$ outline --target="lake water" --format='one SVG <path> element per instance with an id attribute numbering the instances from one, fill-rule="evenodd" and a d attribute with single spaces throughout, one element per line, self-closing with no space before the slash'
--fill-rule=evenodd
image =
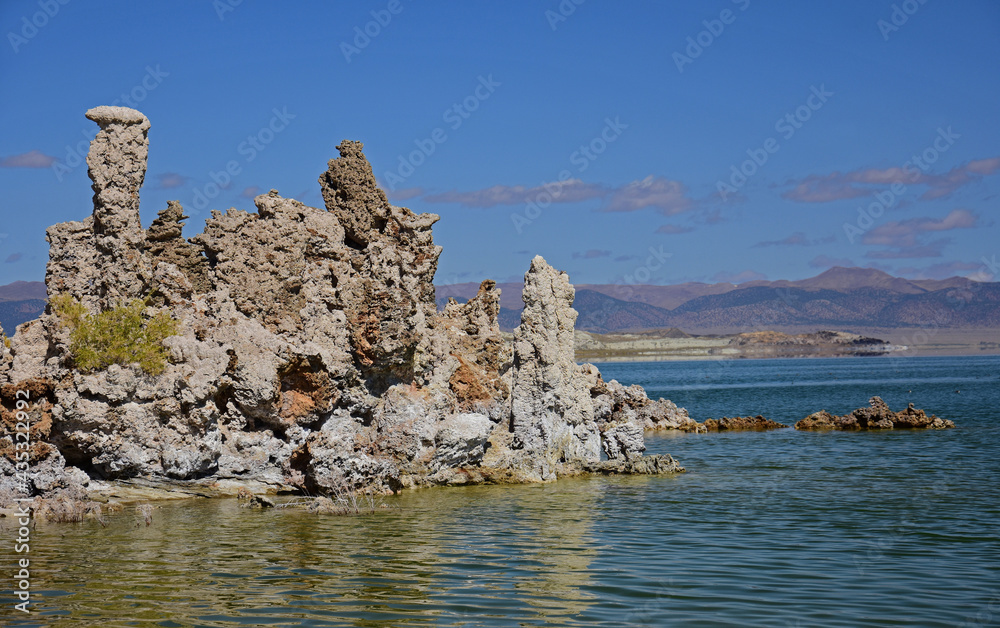
<path id="1" fill-rule="evenodd" d="M 909 402 L 957 423 L 957 430 L 871 433 L 805 433 L 787 430 L 766 433 L 654 436 L 647 439 L 649 453 L 671 452 L 689 471 L 675 476 L 573 479 L 537 486 L 451 488 L 409 492 L 386 500 L 391 507 L 372 516 L 326 517 L 285 510 L 241 511 L 232 499 L 160 503 L 148 528 L 128 513 L 112 517 L 106 529 L 94 523 L 37 526 L 30 555 L 36 607 L 30 616 L 13 611 L 6 584 L 0 624 L 14 626 L 624 626 L 1000 626 L 1000 357 L 781 360 L 600 365 L 606 378 L 645 386 L 651 397 L 668 396 L 697 418 L 758 414 L 789 424 L 821 408 L 844 414 L 878 394 L 897 410 Z M 11 525 L 5 522 L 4 545 L 12 547 Z"/>

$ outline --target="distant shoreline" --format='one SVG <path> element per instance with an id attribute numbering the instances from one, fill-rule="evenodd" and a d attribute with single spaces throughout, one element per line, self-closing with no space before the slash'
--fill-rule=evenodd
<path id="1" fill-rule="evenodd" d="M 742 335 L 706 335 L 677 338 L 664 336 L 662 330 L 622 334 L 598 334 L 577 331 L 576 356 L 577 362 L 658 362 L 798 358 L 857 357 L 959 357 L 985 355 L 1000 355 L 1000 330 L 988 329 L 925 330 L 920 328 L 888 329 L 851 330 L 869 340 L 875 340 L 882 344 L 861 344 L 791 341 L 774 332 L 760 332 L 774 335 L 778 342 L 741 342 L 735 339 Z"/>

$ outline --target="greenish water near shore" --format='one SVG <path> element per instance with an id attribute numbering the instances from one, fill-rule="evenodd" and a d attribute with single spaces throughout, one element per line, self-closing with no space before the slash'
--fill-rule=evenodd
<path id="1" fill-rule="evenodd" d="M 645 385 L 651 396 L 668 396 L 699 419 L 750 413 L 789 423 L 823 407 L 842 414 L 879 393 L 896 410 L 909 400 L 960 425 L 948 431 L 867 433 L 804 433 L 793 431 L 648 437 L 649 453 L 671 452 L 690 472 L 671 477 L 575 478 L 545 485 L 430 489 L 387 498 L 389 508 L 371 515 L 327 518 L 289 509 L 250 511 L 237 509 L 235 500 L 190 500 L 160 503 L 148 528 L 130 513 L 111 516 L 106 529 L 93 522 L 36 527 L 31 550 L 34 609 L 29 616 L 13 611 L 5 593 L 0 623 L 13 626 L 418 626 L 604 625 L 765 626 L 1000 626 L 1000 358 L 742 360 L 725 366 L 703 363 L 602 365 L 606 378 Z M 3 523 L 5 544 L 11 547 L 12 524 Z"/>

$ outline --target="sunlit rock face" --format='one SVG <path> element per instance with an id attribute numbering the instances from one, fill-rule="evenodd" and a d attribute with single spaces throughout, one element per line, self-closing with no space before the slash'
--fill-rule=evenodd
<path id="1" fill-rule="evenodd" d="M 522 297 L 525 305 L 520 326 L 515 331 L 511 401 L 512 405 L 511 425 L 520 464 L 543 479 L 554 478 L 557 463 L 576 460 L 595 461 L 600 459 L 600 433 L 594 417 L 590 388 L 574 357 L 574 332 L 577 313 L 572 307 L 575 293 L 566 273 L 555 270 L 541 256 L 535 256 L 526 275 Z"/>
<path id="2" fill-rule="evenodd" d="M 162 373 L 151 375 L 130 363 L 82 374 L 71 359 L 69 332 L 52 312 L 20 328 L 10 347 L 0 348 L 0 384 L 12 391 L 30 381 L 46 420 L 45 482 L 30 489 L 36 494 L 82 490 L 88 482 L 134 477 L 216 481 L 227 478 L 320 492 L 364 489 L 382 491 L 433 484 L 540 481 L 582 471 L 662 472 L 678 470 L 672 460 L 641 461 L 643 427 L 664 423 L 664 412 L 639 389 L 603 382 L 596 368 L 573 361 L 574 291 L 567 277 L 536 256 L 526 276 L 524 315 L 512 343 L 498 329 L 499 291 L 493 281 L 484 281 L 473 300 L 436 309 L 433 281 L 441 248 L 433 243 L 432 227 L 439 217 L 391 205 L 377 184 L 360 142 L 343 141 L 319 181 L 326 208 L 311 207 L 272 190 L 253 199 L 257 211 L 212 211 L 201 234 L 185 239 L 183 206 L 172 200 L 146 231 L 139 222 L 139 192 L 145 173 L 150 121 L 137 110 L 100 106 L 86 113 L 100 127 L 87 160 L 95 194 L 93 213 L 83 220 L 49 227 L 50 257 L 46 278 L 49 295 L 69 294 L 94 314 L 135 298 L 147 299 L 147 313 L 164 312 L 179 323 L 179 332 L 164 341 L 170 359 Z M 0 441 L 0 501 L 13 491 L 12 428 L 5 422 Z M 5 392 L 0 401 L 8 414 L 16 402 Z"/>

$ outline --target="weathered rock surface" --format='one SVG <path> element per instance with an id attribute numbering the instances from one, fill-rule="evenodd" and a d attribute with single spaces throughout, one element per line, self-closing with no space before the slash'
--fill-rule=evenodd
<path id="1" fill-rule="evenodd" d="M 5 381 L 7 374 L 11 367 L 13 359 L 10 347 L 8 345 L 9 340 L 4 331 L 2 325 L 0 325 L 0 381 Z"/>
<path id="2" fill-rule="evenodd" d="M 370 165 L 362 153 L 363 144 L 345 140 L 338 147 L 342 157 L 331 161 L 320 182 L 327 211 L 344 229 L 339 254 L 348 265 L 347 274 L 336 284 L 351 333 L 350 340 L 356 363 L 371 389 L 378 393 L 397 383 L 424 382 L 432 366 L 429 345 L 431 319 L 437 313 L 433 280 L 441 248 L 433 244 L 431 227 L 440 217 L 433 214 L 416 215 L 406 208 L 391 206 L 376 182 Z"/>
<path id="3" fill-rule="evenodd" d="M 101 129 L 92 143 L 87 157 L 88 173 L 93 182 L 94 204 L 92 231 L 93 242 L 99 255 L 92 258 L 97 272 L 93 295 L 106 307 L 120 301 L 142 296 L 149 285 L 151 277 L 150 260 L 142 254 L 145 243 L 145 233 L 142 229 L 139 214 L 139 192 L 144 180 L 148 151 L 148 132 L 150 124 L 147 118 L 136 110 L 123 107 L 102 106 L 89 110 L 85 116 L 97 123 Z"/>
<path id="4" fill-rule="evenodd" d="M 520 326 L 514 331 L 514 350 L 511 388 L 513 448 L 519 452 L 518 463 L 526 473 L 532 474 L 543 480 L 555 477 L 556 464 L 571 461 L 599 461 L 601 452 L 600 431 L 594 417 L 594 409 L 587 377 L 574 360 L 574 326 L 577 314 L 573 308 L 574 290 L 566 274 L 555 270 L 539 256 L 535 256 L 526 275 L 522 297 L 525 305 Z"/>
<path id="5" fill-rule="evenodd" d="M 646 475 L 657 475 L 681 472 L 685 470 L 669 454 L 649 456 L 641 456 L 629 458 L 619 458 L 605 461 L 584 463 L 580 465 L 581 470 L 588 473 Z"/>
<path id="6" fill-rule="evenodd" d="M 753 417 L 723 417 L 719 419 L 706 419 L 703 424 L 706 431 L 711 432 L 736 431 L 764 431 L 789 427 L 789 426 L 778 422 L 767 419 L 760 415 Z"/>
<path id="7" fill-rule="evenodd" d="M 499 293 L 494 282 L 484 281 L 474 299 L 436 311 L 433 279 L 441 249 L 434 244 L 431 228 L 439 217 L 389 205 L 358 142 L 344 141 L 320 180 L 326 208 L 314 208 L 271 191 L 254 199 L 257 211 L 213 211 L 202 233 L 188 240 L 183 237 L 183 207 L 171 201 L 146 231 L 139 222 L 138 192 L 144 180 L 149 122 L 139 111 L 101 106 L 87 113 L 101 127 L 87 160 L 95 194 L 92 216 L 49 228 L 50 256 L 46 277 L 49 294 L 70 294 L 94 314 L 128 299 L 152 295 L 146 314 L 166 313 L 178 322 L 180 332 L 164 341 L 170 359 L 162 373 L 152 376 L 133 363 L 82 374 L 69 357 L 69 333 L 51 312 L 20 328 L 9 347 L 0 347 L 0 503 L 26 491 L 33 495 L 117 495 L 114 481 L 133 491 L 201 494 L 241 484 L 332 495 L 359 490 L 381 492 L 438 484 L 540 481 L 582 472 L 667 473 L 681 470 L 670 457 L 643 458 L 642 430 L 694 423 L 670 402 L 648 400 L 641 388 L 603 382 L 596 368 L 573 361 L 574 291 L 567 276 L 535 257 L 526 276 L 525 311 L 512 348 L 498 328 Z M 29 486 L 18 486 L 14 441 L 18 390 L 31 391 L 32 443 Z"/>
<path id="8" fill-rule="evenodd" d="M 906 409 L 894 413 L 880 397 L 874 396 L 869 401 L 869 407 L 857 409 L 844 416 L 836 416 L 824 410 L 815 413 L 796 423 L 794 427 L 799 430 L 843 430 L 847 431 L 860 430 L 896 429 L 936 429 L 955 428 L 954 422 L 932 415 L 928 416 L 923 410 L 914 408 L 912 402 Z"/>
<path id="9" fill-rule="evenodd" d="M 482 283 L 476 296 L 463 305 L 451 299 L 440 316 L 435 321 L 435 326 L 444 332 L 446 341 L 435 348 L 437 353 L 434 379 L 440 381 L 444 373 L 450 373 L 447 379 L 448 386 L 460 403 L 469 408 L 480 407 L 508 398 L 509 392 L 507 374 L 512 364 L 511 347 L 504 340 L 498 324 L 500 293 L 494 281 L 487 280 Z"/>
<path id="10" fill-rule="evenodd" d="M 600 380 L 598 373 L 598 380 L 591 390 L 596 409 L 600 412 L 609 413 L 609 421 L 614 422 L 627 421 L 635 424 L 645 431 L 667 431 L 674 430 L 686 432 L 703 432 L 704 428 L 689 416 L 686 409 L 677 407 L 673 402 L 662 398 L 656 401 L 649 399 L 644 389 L 638 385 L 624 386 L 615 380 L 606 383 Z"/>
<path id="11" fill-rule="evenodd" d="M 190 218 L 183 215 L 183 209 L 179 201 L 168 201 L 168 207 L 160 212 L 146 233 L 147 250 L 151 265 L 154 269 L 161 261 L 175 265 L 185 276 L 195 292 L 202 293 L 210 291 L 211 285 L 208 275 L 208 263 L 200 248 L 184 239 L 182 235 L 184 220 Z"/>

